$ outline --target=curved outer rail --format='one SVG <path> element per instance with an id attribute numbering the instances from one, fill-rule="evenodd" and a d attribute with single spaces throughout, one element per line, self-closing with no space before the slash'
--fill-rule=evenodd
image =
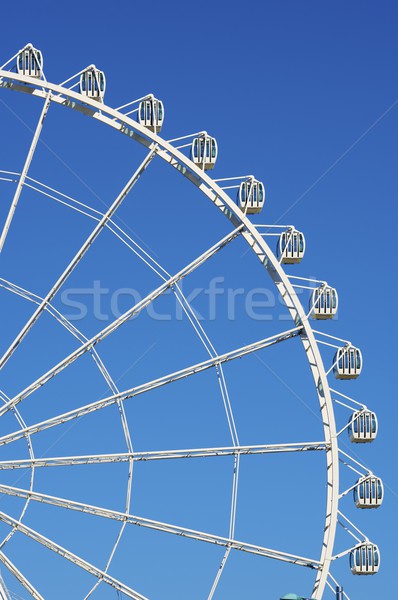
<path id="1" fill-rule="evenodd" d="M 320 559 L 320 567 L 317 572 L 312 597 L 316 600 L 321 600 L 325 587 L 332 559 L 337 523 L 339 483 L 338 449 L 335 420 L 331 396 L 326 373 L 318 346 L 308 318 L 288 278 L 278 260 L 255 227 L 226 193 L 204 172 L 187 157 L 169 143 L 119 111 L 59 85 L 0 69 L 0 87 L 6 88 L 44 98 L 51 92 L 51 101 L 83 113 L 127 135 L 148 148 L 154 143 L 157 145 L 156 154 L 172 166 L 196 186 L 224 213 L 234 226 L 244 225 L 242 235 L 266 269 L 282 297 L 296 326 L 302 325 L 303 329 L 300 336 L 307 356 L 317 392 L 324 428 L 326 446 L 327 480 L 326 514 L 323 541 Z"/>

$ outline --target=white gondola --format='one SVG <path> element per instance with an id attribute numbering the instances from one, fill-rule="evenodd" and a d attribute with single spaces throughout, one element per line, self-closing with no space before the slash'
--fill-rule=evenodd
<path id="1" fill-rule="evenodd" d="M 382 504 L 384 493 L 383 485 L 381 479 L 370 474 L 365 476 L 358 480 L 353 491 L 354 500 L 357 508 L 366 509 L 377 508 Z"/>
<path id="2" fill-rule="evenodd" d="M 312 317 L 317 320 L 330 319 L 336 315 L 338 307 L 338 297 L 336 289 L 326 285 L 323 285 L 318 288 L 314 289 L 311 295 L 310 302 L 310 310 L 312 310 Z"/>
<path id="3" fill-rule="evenodd" d="M 366 443 L 371 442 L 376 438 L 378 430 L 378 421 L 375 413 L 368 410 L 363 410 L 359 411 L 354 411 L 350 418 L 348 428 L 348 434 L 351 442 L 356 443 Z"/>
<path id="4" fill-rule="evenodd" d="M 83 72 L 80 76 L 80 93 L 90 98 L 102 101 L 105 93 L 106 81 L 104 72 L 94 67 L 91 67 Z"/>
<path id="5" fill-rule="evenodd" d="M 43 61 L 42 52 L 30 46 L 21 51 L 18 55 L 17 60 L 17 72 L 22 75 L 26 75 L 32 77 L 40 79 L 42 77 Z"/>
<path id="6" fill-rule="evenodd" d="M 265 197 L 265 191 L 263 183 L 253 178 L 249 178 L 241 183 L 238 190 L 237 199 L 241 210 L 247 214 L 255 214 L 260 213 L 264 205 Z"/>
<path id="7" fill-rule="evenodd" d="M 345 347 L 338 349 L 335 355 L 333 371 L 336 378 L 341 380 L 350 379 L 355 379 L 360 375 L 362 368 L 362 358 L 361 351 L 357 348 L 351 345 L 346 345 Z"/>
<path id="8" fill-rule="evenodd" d="M 277 247 L 277 255 L 283 264 L 293 264 L 300 263 L 304 256 L 305 250 L 305 241 L 304 234 L 296 229 L 291 228 L 281 233 Z"/>
<path id="9" fill-rule="evenodd" d="M 350 564 L 351 572 L 356 575 L 372 575 L 378 572 L 380 564 L 380 553 L 378 548 L 376 545 L 369 542 L 364 542 L 359 544 L 350 551 Z"/>
<path id="10" fill-rule="evenodd" d="M 193 139 L 191 147 L 191 158 L 193 162 L 205 170 L 209 170 L 213 169 L 217 158 L 218 150 L 216 139 L 206 134 Z"/>
<path id="11" fill-rule="evenodd" d="M 149 98 L 141 101 L 139 105 L 138 114 L 137 119 L 140 124 L 148 129 L 153 132 L 158 133 L 160 132 L 163 124 L 164 118 L 164 109 L 163 102 L 157 99 L 153 98 Z"/>

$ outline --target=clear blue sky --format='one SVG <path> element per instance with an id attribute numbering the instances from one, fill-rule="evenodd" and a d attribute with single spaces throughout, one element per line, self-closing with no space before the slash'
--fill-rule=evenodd
<path id="1" fill-rule="evenodd" d="M 0 64 L 28 42 L 43 50 L 46 78 L 58 83 L 93 62 L 107 75 L 106 103 L 116 107 L 152 91 L 166 103 L 164 137 L 171 138 L 205 129 L 217 138 L 220 150 L 214 177 L 254 174 L 265 182 L 268 201 L 258 223 L 290 222 L 306 233 L 307 251 L 304 263 L 288 272 L 327 280 L 339 290 L 340 306 L 337 322 L 321 324 L 318 328 L 351 341 L 364 351 L 364 372 L 358 380 L 337 388 L 373 408 L 379 417 L 380 435 L 373 445 L 352 448 L 344 436 L 342 447 L 382 477 L 386 488 L 385 504 L 377 511 L 356 511 L 348 498 L 342 508 L 381 549 L 381 573 L 372 578 L 352 578 L 346 556 L 333 569 L 352 599 L 374 600 L 388 595 L 395 586 L 395 569 L 398 493 L 396 467 L 395 314 L 389 309 L 397 291 L 392 258 L 396 249 L 397 147 L 398 116 L 397 31 L 398 10 L 394 2 L 245 1 L 238 4 L 224 1 L 194 3 L 154 0 L 150 3 L 114 2 L 103 8 L 97 3 L 9 3 L 4 7 Z M 240 539 L 317 558 L 320 550 L 324 504 L 324 456 L 246 457 L 242 460 L 236 536 Z M 312 386 L 301 346 L 293 340 L 288 348 L 265 349 L 260 355 L 232 363 L 225 369 L 242 444 L 319 440 L 323 436 Z M 71 111 L 52 106 L 30 175 L 102 211 L 112 201 L 144 154 L 134 143 Z M 119 217 L 169 272 L 173 273 L 229 231 L 222 218 L 188 183 L 161 163 L 150 167 L 122 208 Z M 134 473 L 132 513 L 223 535 L 227 535 L 232 462 L 230 458 L 138 464 Z M 223 553 L 220 548 L 128 527 L 110 572 L 151 599 L 206 599 Z M 210 373 L 125 404 L 136 450 L 227 445 L 231 442 L 214 374 Z M 43 295 L 94 226 L 92 222 L 25 189 L 2 259 L 0 276 Z M 206 358 L 186 320 L 158 321 L 146 315 L 125 326 L 99 350 L 121 390 Z M 205 324 L 218 351 L 225 351 L 288 327 L 276 306 L 273 321 L 249 319 L 243 302 L 252 288 L 274 289 L 263 271 L 239 240 L 185 283 L 187 293 L 223 276 L 225 288 L 245 290 L 236 300 L 236 319 L 228 320 L 226 294 L 218 299 L 216 319 Z M 88 336 L 105 326 L 116 290 L 129 289 L 120 299 L 120 308 L 128 307 L 132 288 L 143 295 L 159 283 L 122 245 L 105 232 L 70 279 L 69 288 L 91 288 L 95 280 L 110 290 L 103 298 L 104 321 L 94 318 L 91 296 L 80 293 L 90 312 L 78 325 Z M 231 554 L 215 600 L 242 598 L 273 600 L 290 591 L 310 595 L 311 574 L 254 557 Z M 26 515 L 26 523 L 103 568 L 118 529 L 115 524 L 32 503 Z M 40 470 L 34 488 L 46 493 L 122 510 L 125 466 Z M 44 316 L 3 371 L 0 388 L 11 397 L 75 347 L 75 341 Z M 48 599 L 84 598 L 92 581 L 17 533 L 6 547 L 15 563 Z M 80 361 L 27 400 L 21 412 L 29 424 L 56 414 L 51 404 L 55 397 L 60 411 L 93 401 L 108 392 L 89 358 Z M 116 408 L 65 430 L 37 435 L 35 450 L 38 456 L 125 451 Z M 3 90 L 0 95 L 0 169 L 20 171 L 41 107 L 40 101 Z M 0 348 L 3 352 L 32 310 L 32 305 L 1 291 L 3 330 Z M 26 457 L 26 444 L 19 442 L 1 451 L 0 459 Z M 1 497 L 0 509 L 16 517 L 22 503 Z M 0 216 L 4 220 L 13 187 L 2 184 Z M 26 488 L 29 479 L 6 473 L 0 481 Z M 208 296 L 200 293 L 193 306 L 208 317 Z M 159 314 L 174 310 L 171 295 L 155 305 Z M 117 593 L 102 586 L 92 598 L 112 600 Z M 335 550 L 349 548 L 351 538 L 340 530 Z M 25 599 L 26 592 L 2 569 L 9 587 Z M 1 435 L 15 429 L 14 419 L 2 416 Z M 337 423 L 342 428 L 349 413 L 337 410 Z M 354 483 L 353 475 L 343 471 L 343 483 Z M 60 297 L 55 306 L 65 309 Z"/>

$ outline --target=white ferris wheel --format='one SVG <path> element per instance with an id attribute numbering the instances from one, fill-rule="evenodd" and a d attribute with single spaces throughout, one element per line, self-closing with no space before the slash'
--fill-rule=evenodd
<path id="1" fill-rule="evenodd" d="M 56 598 L 47 586 L 52 567 L 45 557 L 55 555 L 54 572 L 64 567 L 82 573 L 82 580 L 70 578 L 70 589 L 58 593 L 57 598 L 152 598 L 150 587 L 142 589 L 140 569 L 135 570 L 125 558 L 147 551 L 152 561 L 153 581 L 162 575 L 159 554 L 173 552 L 162 545 L 157 551 L 158 539 L 218 551 L 207 574 L 207 593 L 192 588 L 192 598 L 226 598 L 222 583 L 235 555 L 310 573 L 305 598 L 350 598 L 332 573 L 335 561 L 346 556 L 353 575 L 374 575 L 380 567 L 379 547 L 367 538 L 345 513 L 351 510 L 349 495 L 353 495 L 355 509 L 379 508 L 383 498 L 383 482 L 340 446 L 341 435 L 358 445 L 374 441 L 378 427 L 375 413 L 340 389 L 330 388 L 330 379 L 345 380 L 356 379 L 362 371 L 362 354 L 355 344 L 312 326 L 318 321 L 328 321 L 337 314 L 338 292 L 326 282 L 291 274 L 289 269 L 305 257 L 305 237 L 296 227 L 255 222 L 265 203 L 264 183 L 253 176 L 211 178 L 209 173 L 216 165 L 218 150 L 216 139 L 204 131 L 165 140 L 160 136 L 165 115 L 163 103 L 151 93 L 114 109 L 104 104 L 106 75 L 92 64 L 60 84 L 49 83 L 44 74 L 42 53 L 29 43 L 0 68 L 0 88 L 24 93 L 29 102 L 41 102 L 41 111 L 20 171 L 1 170 L 0 179 L 9 193 L 4 196 L 0 243 L 3 260 L 0 287 L 5 309 L 15 307 L 15 319 L 8 315 L 4 322 L 5 339 L 0 361 L 2 372 L 0 415 L 3 425 L 0 437 L 1 453 L 0 559 L 7 584 L 0 580 L 0 598 Z M 55 106 L 83 114 L 145 151 L 145 156 L 105 211 L 31 176 L 31 168 L 43 127 Z M 318 529 L 318 551 L 310 558 L 288 548 L 270 546 L 266 536 L 255 542 L 239 535 L 239 508 L 243 460 L 295 460 L 295 470 L 308 455 L 321 457 L 323 477 L 313 483 L 324 490 L 323 526 Z M 246 246 L 279 295 L 290 323 L 276 332 L 259 325 L 257 338 L 220 352 L 184 291 L 184 282 L 238 243 Z M 287 437 L 276 444 L 266 427 L 261 442 L 241 435 L 236 412 L 244 413 L 246 400 L 235 393 L 227 369 L 268 348 L 292 344 L 308 366 L 323 435 L 315 441 L 292 441 Z M 188 181 L 214 214 L 222 215 L 225 225 L 216 241 L 196 256 L 187 251 L 182 267 L 172 272 L 116 218 L 143 173 L 160 159 Z M 83 333 L 56 303 L 61 291 L 105 234 L 110 246 L 120 246 L 155 277 L 140 299 L 127 305 L 125 310 L 89 334 Z M 194 443 L 168 449 L 136 445 L 139 427 L 129 407 L 138 399 L 167 389 L 169 397 L 182 381 L 194 389 L 203 373 L 215 384 L 231 442 L 199 447 Z M 101 352 L 107 341 L 116 337 L 116 348 L 126 343 L 126 338 L 118 338 L 133 319 L 137 328 L 141 314 L 166 294 L 174 300 L 205 353 L 201 360 L 189 362 L 189 353 L 180 368 L 167 371 L 168 357 L 145 380 L 120 388 Z M 143 476 L 135 470 L 170 464 L 186 465 L 180 483 L 196 463 L 206 468 L 217 463 L 226 468 L 228 528 L 211 524 L 211 529 L 186 527 L 179 521 L 167 522 L 136 511 L 135 501 Z M 82 243 L 68 229 L 69 259 L 58 270 L 50 285 L 29 285 L 44 268 L 24 249 L 24 273 L 11 274 L 14 256 L 7 257 L 7 248 L 18 233 L 18 223 L 23 217 L 24 193 L 43 197 L 63 211 L 66 230 L 74 218 L 84 225 Z M 19 355 L 23 364 L 31 360 L 24 348 L 36 334 L 38 349 L 49 342 L 53 329 L 62 332 L 63 341 L 39 363 L 36 350 L 33 367 L 20 379 Z M 38 440 L 54 434 L 62 446 L 62 431 L 81 422 L 81 437 L 73 436 L 66 453 L 44 451 Z M 79 526 L 69 525 L 69 518 L 89 519 L 92 536 L 105 522 L 107 541 L 101 549 L 101 534 L 91 546 Z M 107 388 L 107 394 L 89 396 L 92 368 Z M 98 427 L 97 442 L 84 452 L 85 423 L 91 432 Z M 82 501 L 78 493 L 85 481 L 95 493 L 97 501 Z M 76 379 L 85 392 L 70 402 L 69 372 L 72 383 Z M 71 541 L 70 547 L 48 534 L 51 525 L 64 527 L 60 539 Z M 336 548 L 336 532 L 339 525 L 349 541 L 341 550 Z M 113 509 L 111 492 L 118 485 L 123 502 Z M 246 598 L 269 597 L 263 589 L 249 589 Z M 129 536 L 130 530 L 154 536 L 145 541 Z M 67 494 L 48 493 L 67 481 Z M 66 389 L 65 400 L 55 405 L 52 397 Z M 87 558 L 95 545 L 101 565 Z M 341 468 L 350 474 L 349 486 L 342 485 Z M 324 358 L 331 347 L 335 356 L 325 366 Z M 12 586 L 17 579 L 20 595 L 12 596 Z M 277 239 L 277 250 L 274 254 L 268 242 Z M 309 296 L 308 306 L 300 300 L 300 294 Z M 176 422 L 171 403 L 168 416 Z M 304 598 L 290 593 L 284 598 Z"/>

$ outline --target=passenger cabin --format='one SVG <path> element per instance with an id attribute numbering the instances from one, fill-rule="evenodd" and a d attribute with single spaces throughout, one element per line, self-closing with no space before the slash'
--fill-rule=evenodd
<path id="1" fill-rule="evenodd" d="M 103 101 L 106 85 L 106 81 L 104 72 L 93 67 L 86 70 L 81 74 L 80 79 L 80 93 L 85 96 L 99 101 Z"/>
<path id="2" fill-rule="evenodd" d="M 164 109 L 163 102 L 157 99 L 153 98 L 149 98 L 141 101 L 139 105 L 137 120 L 138 120 L 139 124 L 145 127 L 151 131 L 155 133 L 159 133 L 162 127 L 164 119 Z"/>
<path id="3" fill-rule="evenodd" d="M 249 214 L 256 214 L 260 213 L 264 205 L 265 197 L 265 191 L 263 183 L 253 178 L 249 178 L 241 183 L 238 190 L 237 199 L 239 206 L 244 213 Z"/>
<path id="4" fill-rule="evenodd" d="M 283 264 L 293 264 L 300 263 L 305 254 L 305 239 L 303 233 L 290 227 L 288 230 L 281 233 L 277 247 L 277 255 Z"/>
<path id="5" fill-rule="evenodd" d="M 378 421 L 375 413 L 368 410 L 361 410 L 359 411 L 354 411 L 349 419 L 348 432 L 350 441 L 354 443 L 367 443 L 371 442 L 376 438 L 378 429 Z"/>
<path id="6" fill-rule="evenodd" d="M 335 355 L 333 371 L 336 378 L 341 380 L 350 379 L 355 379 L 360 375 L 362 368 L 362 358 L 361 351 L 357 348 L 347 344 L 345 347 L 338 349 Z"/>
<path id="7" fill-rule="evenodd" d="M 365 509 L 376 508 L 382 504 L 384 493 L 383 485 L 381 479 L 370 474 L 359 479 L 353 491 L 354 500 L 357 508 Z"/>
<path id="8" fill-rule="evenodd" d="M 193 139 L 191 147 L 191 160 L 197 165 L 204 170 L 209 170 L 213 169 L 217 158 L 218 150 L 216 139 L 206 134 L 200 136 Z"/>
<path id="9" fill-rule="evenodd" d="M 25 75 L 36 78 L 40 79 L 42 77 L 43 61 L 42 52 L 30 46 L 22 50 L 19 54 L 17 58 L 17 70 L 18 74 Z"/>
<path id="10" fill-rule="evenodd" d="M 318 320 L 331 319 L 336 315 L 338 306 L 338 298 L 336 289 L 333 288 L 326 285 L 323 285 L 313 290 L 310 300 L 310 309 L 312 312 L 312 317 Z"/>
<path id="11" fill-rule="evenodd" d="M 378 572 L 380 563 L 380 554 L 377 546 L 368 542 L 364 542 L 359 544 L 350 551 L 350 564 L 351 572 L 356 575 L 372 575 Z"/>

